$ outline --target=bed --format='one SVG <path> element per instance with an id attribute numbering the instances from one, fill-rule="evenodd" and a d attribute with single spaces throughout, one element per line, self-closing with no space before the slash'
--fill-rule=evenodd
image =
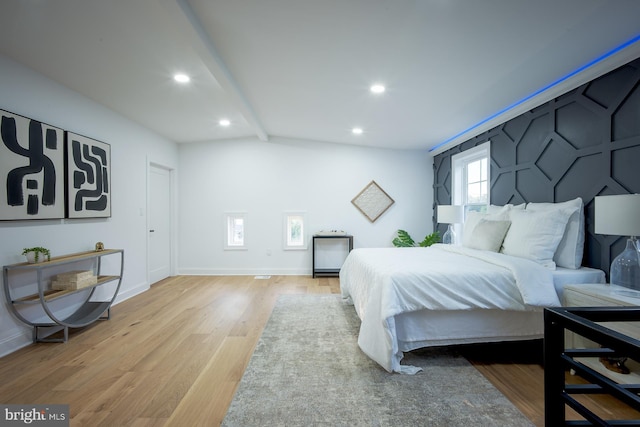
<path id="1" fill-rule="evenodd" d="M 606 275 L 600 270 L 581 266 L 584 226 L 579 223 L 583 214 L 581 201 L 574 201 L 557 204 L 494 207 L 486 214 L 469 215 L 464 227 L 466 237 L 460 245 L 434 245 L 428 248 L 358 248 L 349 253 L 340 271 L 340 285 L 343 298 L 353 305 L 361 321 L 358 343 L 363 352 L 389 372 L 414 373 L 419 369 L 401 363 L 403 352 L 425 347 L 484 342 L 536 339 L 543 337 L 543 308 L 561 305 L 563 285 L 583 283 L 603 283 Z"/>

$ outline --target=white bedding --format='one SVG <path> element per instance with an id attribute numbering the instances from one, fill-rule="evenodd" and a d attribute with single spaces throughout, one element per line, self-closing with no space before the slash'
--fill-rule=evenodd
<path id="1" fill-rule="evenodd" d="M 414 372 L 413 368 L 400 364 L 404 344 L 398 342 L 398 337 L 406 333 L 407 328 L 405 324 L 396 325 L 396 321 L 405 322 L 408 314 L 425 310 L 441 313 L 452 312 L 464 313 L 477 311 L 488 312 L 541 312 L 543 307 L 561 305 L 554 284 L 552 271 L 528 260 L 496 253 L 448 245 L 435 245 L 428 248 L 366 248 L 353 250 L 346 259 L 340 273 L 341 290 L 343 297 L 353 304 L 362 322 L 358 342 L 362 351 L 390 372 Z"/>

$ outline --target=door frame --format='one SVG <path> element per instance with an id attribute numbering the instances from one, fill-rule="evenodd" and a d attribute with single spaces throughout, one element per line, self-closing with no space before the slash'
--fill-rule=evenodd
<path id="1" fill-rule="evenodd" d="M 147 160 L 146 208 L 147 215 L 145 219 L 146 229 L 145 227 L 146 239 L 146 280 L 149 287 L 150 285 L 150 235 L 149 231 L 150 227 L 151 191 L 151 173 L 152 168 L 163 169 L 169 173 L 169 189 L 170 193 L 169 197 L 170 203 L 170 228 L 169 235 L 170 255 L 169 276 L 175 276 L 177 271 L 177 226 L 176 181 L 175 176 L 176 172 L 175 168 L 155 161 Z"/>

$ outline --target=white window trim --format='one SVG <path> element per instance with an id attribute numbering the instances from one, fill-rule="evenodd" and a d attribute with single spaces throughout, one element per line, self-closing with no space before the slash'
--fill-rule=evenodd
<path id="1" fill-rule="evenodd" d="M 283 250 L 307 250 L 308 248 L 307 223 L 307 213 L 303 211 L 288 211 L 283 213 L 283 228 L 282 232 L 283 236 Z M 289 243 L 289 221 L 291 217 L 302 217 L 303 226 L 302 231 L 302 243 L 293 245 Z"/>
<path id="2" fill-rule="evenodd" d="M 451 188 L 452 204 L 457 205 L 464 205 L 463 201 L 467 198 L 465 196 L 466 186 L 466 179 L 464 175 L 465 165 L 472 162 L 483 158 L 487 158 L 487 208 L 490 203 L 491 171 L 490 140 L 479 145 L 452 156 L 451 159 L 451 171 L 452 179 Z M 455 224 L 454 229 L 458 237 L 462 235 L 463 224 Z"/>
<path id="3" fill-rule="evenodd" d="M 224 250 L 247 250 L 247 212 L 225 212 L 224 215 L 223 232 L 224 246 Z M 230 227 L 231 220 L 241 218 L 243 219 L 243 241 L 242 245 L 232 244 L 230 238 L 232 231 Z"/>
<path id="4" fill-rule="evenodd" d="M 463 204 L 465 188 L 464 184 L 465 180 L 463 173 L 465 165 L 479 159 L 487 157 L 488 161 L 487 176 L 488 181 L 487 196 L 487 205 L 489 204 L 490 196 L 490 184 L 491 180 L 490 173 L 490 142 L 488 141 L 484 143 L 458 154 L 452 156 L 451 162 L 452 180 L 452 204 L 457 205 Z"/>

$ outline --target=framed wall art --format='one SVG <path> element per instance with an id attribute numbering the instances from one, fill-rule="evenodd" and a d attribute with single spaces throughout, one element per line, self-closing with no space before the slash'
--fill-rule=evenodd
<path id="1" fill-rule="evenodd" d="M 110 145 L 87 137 L 70 132 L 66 132 L 67 158 L 67 218 L 88 218 L 111 217 L 111 212 Z"/>
<path id="2" fill-rule="evenodd" d="M 49 219 L 57 219 L 64 218 L 64 131 L 36 120 L 0 110 L 0 220 Z"/>
<path id="3" fill-rule="evenodd" d="M 388 209 L 393 205 L 394 201 L 385 191 L 380 188 L 376 182 L 372 180 L 351 202 L 372 222 L 374 222 Z"/>

